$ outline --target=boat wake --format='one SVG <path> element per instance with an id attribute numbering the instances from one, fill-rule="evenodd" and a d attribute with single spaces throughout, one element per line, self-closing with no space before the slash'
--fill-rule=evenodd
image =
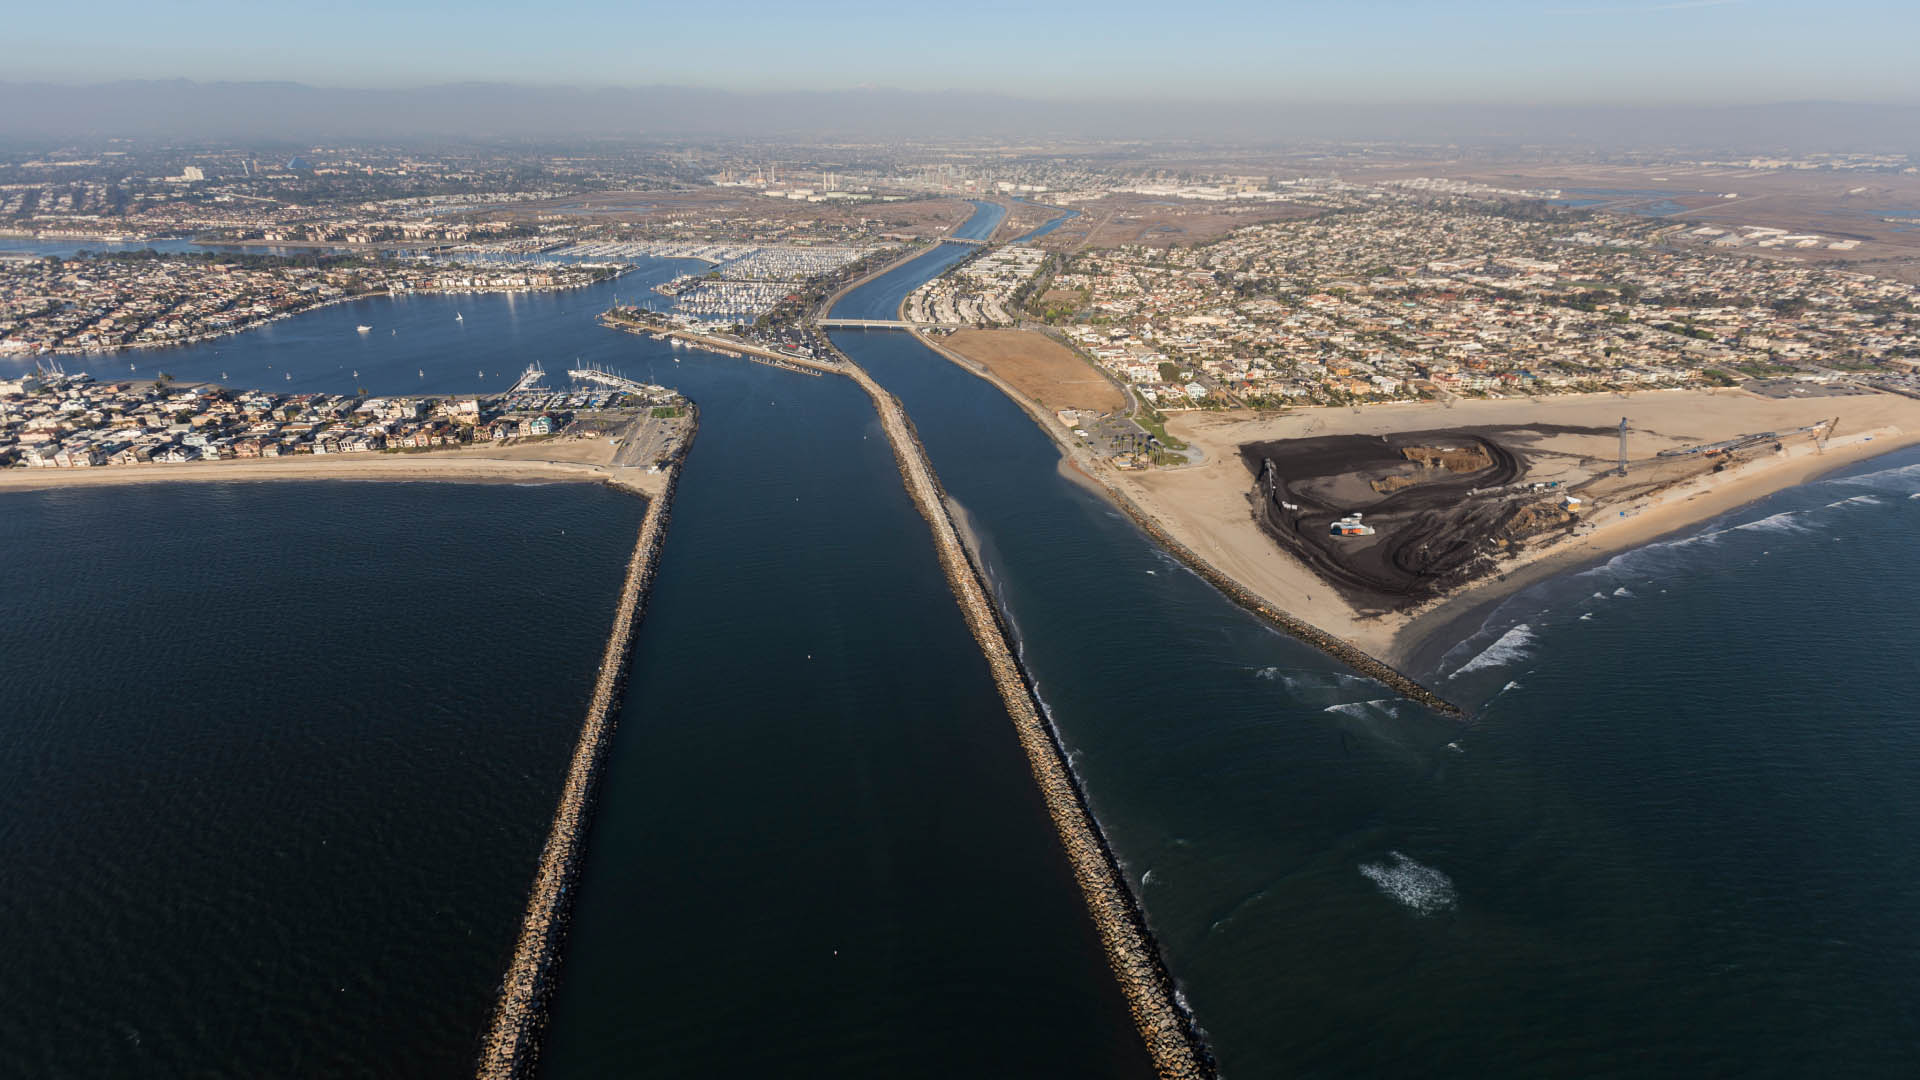
<path id="1" fill-rule="evenodd" d="M 1453 908 L 1457 901 L 1456 890 L 1450 878 L 1439 870 L 1420 863 L 1393 849 L 1388 854 L 1390 861 L 1359 863 L 1359 872 L 1373 882 L 1382 893 L 1420 916 L 1430 916 Z"/>

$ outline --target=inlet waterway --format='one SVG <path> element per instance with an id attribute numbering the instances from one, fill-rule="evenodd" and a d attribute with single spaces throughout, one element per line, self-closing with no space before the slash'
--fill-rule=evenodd
<path id="1" fill-rule="evenodd" d="M 1060 466 L 1054 445 L 997 390 L 896 331 L 844 331 L 834 339 L 905 402 L 948 491 L 962 507 L 1024 656 L 1171 965 L 1228 1074 L 1900 1073 L 1920 1039 L 1919 930 L 1920 723 L 1910 659 L 1919 608 L 1920 453 L 1886 458 L 1517 597 L 1423 676 L 1475 708 L 1466 725 L 1433 716 L 1250 617 L 1173 561 Z M 508 951 L 639 507 L 606 518 L 607 560 L 448 550 L 440 533 L 481 544 L 521 518 L 488 496 L 627 498 L 573 487 L 257 486 L 39 493 L 41 511 L 3 515 L 11 623 L 26 630 L 2 652 L 12 770 L 39 783 L 7 810 L 15 944 L 37 952 L 0 1031 L 0 1071 L 80 1075 L 141 1072 L 158 1037 L 170 1072 L 452 1075 L 470 1061 Z M 575 293 L 372 298 L 212 343 L 130 357 L 190 377 L 333 391 L 444 392 L 503 387 L 528 361 L 597 363 L 688 391 L 703 407 L 603 789 L 544 1061 L 550 1074 L 1143 1075 L 1146 1066 L 984 667 L 956 612 L 864 395 L 844 379 L 808 378 L 593 326 L 592 314 L 678 269 L 661 263 Z M 257 809 L 336 805 L 297 786 L 254 796 L 188 719 L 255 734 L 309 703 L 378 748 L 399 744 L 419 718 L 365 702 L 424 699 L 387 669 L 388 647 L 332 643 L 348 611 L 380 619 L 381 642 L 448 640 L 458 662 L 424 680 L 436 703 L 478 687 L 554 707 L 544 735 L 492 723 L 401 812 L 383 808 L 351 867 L 314 861 L 339 828 L 302 829 Z M 209 844 L 181 876 L 135 874 L 125 895 L 78 903 L 59 890 L 140 864 L 153 807 L 191 796 L 207 809 L 158 816 L 173 844 Z M 890 318 L 907 289 L 968 250 L 950 244 L 847 296 L 836 315 Z M 248 923 L 216 940 L 231 905 L 192 886 L 223 851 L 250 876 Z M 164 588 L 166 567 L 208 563 L 247 586 L 196 621 L 208 588 Z M 304 620 L 286 637 L 227 631 L 267 586 Z M 316 568 L 299 558 L 356 536 L 405 536 L 418 555 L 379 550 Z M 81 537 L 160 520 L 178 544 L 79 545 Z M 430 934 L 440 901 L 415 872 L 458 896 L 461 944 Z M 451 616 L 388 620 L 349 583 Z M 333 945 L 254 927 L 285 910 L 324 928 Z M 468 814 L 469 772 L 523 794 Z M 385 976 L 333 991 L 312 966 Z M 385 774 L 358 757 L 335 800 Z M 543 510 L 571 539 L 585 506 Z M 300 897 L 341 881 L 317 914 Z M 297 984 L 291 1007 L 259 985 Z M 445 945 L 425 961 L 396 942 Z M 49 993 L 69 965 L 82 989 Z"/>

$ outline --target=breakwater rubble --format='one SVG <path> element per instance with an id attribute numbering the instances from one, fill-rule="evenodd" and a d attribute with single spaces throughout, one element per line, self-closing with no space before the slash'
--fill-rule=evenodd
<path id="1" fill-rule="evenodd" d="M 602 766 L 617 720 L 634 630 L 643 614 L 685 454 L 697 425 L 697 413 L 658 493 L 648 505 L 627 572 L 582 731 L 570 763 L 553 824 L 539 862 L 522 928 L 481 1053 L 477 1074 L 480 1080 L 506 1080 L 530 1075 L 536 1062 L 570 912 L 574 887 Z"/>
<path id="2" fill-rule="evenodd" d="M 868 393 L 882 422 L 909 496 L 930 526 L 938 559 L 967 623 L 985 657 L 1082 892 L 1112 969 L 1159 1075 L 1167 1080 L 1200 1080 L 1217 1074 L 1195 1023 L 1182 1004 L 1141 911 L 1067 761 L 1066 754 L 1040 706 L 1030 680 L 1013 653 L 1000 613 L 990 599 L 984 576 L 961 539 L 947 508 L 947 500 L 903 405 L 861 368 L 843 355 L 842 370 Z"/>

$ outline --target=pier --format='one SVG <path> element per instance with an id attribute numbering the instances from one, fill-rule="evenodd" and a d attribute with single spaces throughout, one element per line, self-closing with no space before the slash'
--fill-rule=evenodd
<path id="1" fill-rule="evenodd" d="M 583 845 L 600 773 L 615 725 L 625 686 L 627 663 L 634 631 L 644 611 L 687 443 L 683 443 L 681 454 L 669 468 L 664 488 L 648 505 L 631 559 L 581 734 L 573 754 L 552 827 L 541 855 L 521 931 L 476 1072 L 480 1080 L 515 1080 L 532 1074 L 555 981 Z"/>

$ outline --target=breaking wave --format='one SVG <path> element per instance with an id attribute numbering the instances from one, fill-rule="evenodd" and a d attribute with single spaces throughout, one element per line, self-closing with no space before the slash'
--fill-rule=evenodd
<path id="1" fill-rule="evenodd" d="M 1369 707 L 1389 705 L 1399 699 L 1395 698 L 1383 698 L 1365 701 L 1341 703 L 1325 707 L 1322 711 L 1330 713 L 1339 713 L 1352 717 L 1362 717 L 1368 714 Z"/>
<path id="2" fill-rule="evenodd" d="M 1391 862 L 1363 862 L 1358 865 L 1359 872 L 1373 882 L 1382 893 L 1421 916 L 1430 916 L 1454 907 L 1458 897 L 1451 879 L 1439 870 L 1419 863 L 1397 850 L 1388 853 Z"/>
<path id="3" fill-rule="evenodd" d="M 1510 663 L 1526 656 L 1535 639 L 1531 625 L 1523 622 L 1515 625 L 1485 649 L 1459 667 L 1448 676 L 1450 680 L 1471 672 Z"/>

